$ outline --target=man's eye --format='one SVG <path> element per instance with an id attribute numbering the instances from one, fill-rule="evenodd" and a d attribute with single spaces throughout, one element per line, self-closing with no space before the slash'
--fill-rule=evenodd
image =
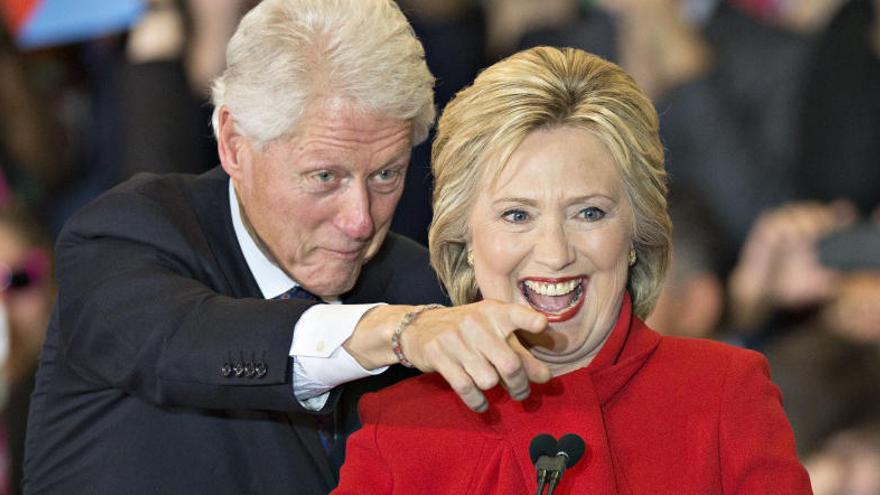
<path id="1" fill-rule="evenodd" d="M 589 207 L 585 208 L 579 212 L 580 216 L 587 221 L 591 222 L 596 221 L 601 219 L 605 216 L 605 212 L 599 208 L 595 207 Z"/>
<path id="2" fill-rule="evenodd" d="M 379 171 L 374 176 L 379 180 L 385 182 L 389 182 L 394 180 L 399 175 L 399 171 L 392 169 L 387 169 Z"/>
<path id="3" fill-rule="evenodd" d="M 332 171 L 323 170 L 316 173 L 315 176 L 316 179 L 321 182 L 331 182 L 335 177 L 335 175 Z"/>
<path id="4" fill-rule="evenodd" d="M 509 210 L 504 212 L 502 216 L 506 221 L 513 223 L 522 223 L 528 221 L 530 217 L 528 213 L 522 210 Z"/>

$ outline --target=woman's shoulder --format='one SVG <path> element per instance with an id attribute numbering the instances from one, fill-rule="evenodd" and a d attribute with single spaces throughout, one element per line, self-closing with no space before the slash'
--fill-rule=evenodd
<path id="1" fill-rule="evenodd" d="M 662 336 L 657 350 L 665 354 L 673 355 L 677 357 L 690 357 L 696 360 L 709 361 L 715 361 L 719 359 L 732 360 L 746 360 L 763 359 L 763 355 L 758 352 L 711 339 L 673 336 Z"/>
<path id="2" fill-rule="evenodd" d="M 761 353 L 721 342 L 706 339 L 682 337 L 663 336 L 651 360 L 657 364 L 675 367 L 677 371 L 709 377 L 714 376 L 722 377 L 732 374 L 755 373 L 764 374 L 769 377 L 769 366 L 766 359 Z"/>

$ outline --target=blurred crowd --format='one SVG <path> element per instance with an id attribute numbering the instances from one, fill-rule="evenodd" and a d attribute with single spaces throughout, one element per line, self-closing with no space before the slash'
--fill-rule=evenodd
<path id="1" fill-rule="evenodd" d="M 436 102 L 439 109 L 483 67 L 517 50 L 538 45 L 576 46 L 619 63 L 651 94 L 660 115 L 671 189 L 670 207 L 675 227 L 673 269 L 650 324 L 664 333 L 724 340 L 766 353 L 817 494 L 880 494 L 880 0 L 398 0 L 425 46 L 428 65 L 437 78 Z M 1 0 L 5 22 L 0 23 L 0 373 L 0 465 L 0 495 L 16 493 L 30 387 L 53 297 L 50 244 L 68 216 L 101 192 L 136 173 L 200 172 L 217 165 L 207 96 L 212 78 L 223 68 L 225 44 L 253 0 L 145 0 L 125 27 L 70 40 L 23 46 L 13 17 L 16 1 Z M 431 218 L 430 141 L 416 149 L 392 229 L 424 243 Z"/>

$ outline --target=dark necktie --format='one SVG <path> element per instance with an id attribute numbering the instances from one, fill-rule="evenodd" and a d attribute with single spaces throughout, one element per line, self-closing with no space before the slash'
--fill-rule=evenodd
<path id="1" fill-rule="evenodd" d="M 276 299 L 287 300 L 296 298 L 297 299 L 303 299 L 303 300 L 320 302 L 322 299 L 315 295 L 299 286 L 295 286 L 286 292 L 277 297 Z"/>
<path id="2" fill-rule="evenodd" d="M 335 410 L 331 415 L 312 415 L 321 443 L 325 450 L 329 452 L 335 443 L 335 423 L 336 413 Z M 295 286 L 286 292 L 275 298 L 280 300 L 299 299 L 318 302 L 323 301 L 317 296 L 299 286 Z"/>

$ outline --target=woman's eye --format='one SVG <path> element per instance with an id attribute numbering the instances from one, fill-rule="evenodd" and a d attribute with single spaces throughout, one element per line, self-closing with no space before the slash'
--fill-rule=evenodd
<path id="1" fill-rule="evenodd" d="M 582 209 L 579 213 L 584 220 L 591 222 L 596 221 L 602 219 L 605 215 L 604 211 L 596 207 L 589 207 Z"/>
<path id="2" fill-rule="evenodd" d="M 508 210 L 502 215 L 505 220 L 512 223 L 521 223 L 526 222 L 529 218 L 529 214 L 522 210 Z"/>

